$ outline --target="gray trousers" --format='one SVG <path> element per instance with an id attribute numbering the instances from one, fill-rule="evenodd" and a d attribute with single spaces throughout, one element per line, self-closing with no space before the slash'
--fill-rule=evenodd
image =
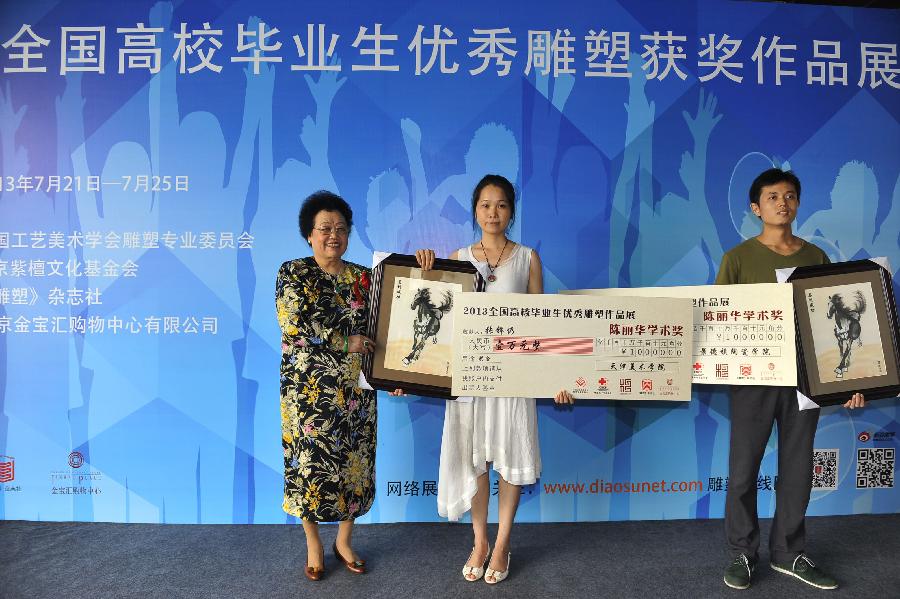
<path id="1" fill-rule="evenodd" d="M 810 496 L 812 481 L 813 444 L 819 415 L 819 409 L 799 411 L 795 387 L 751 386 L 732 386 L 730 392 L 731 428 L 728 484 L 725 509 L 725 524 L 727 543 L 733 556 L 743 553 L 752 559 L 758 559 L 760 533 L 757 509 L 757 483 L 761 461 L 774 423 L 777 423 L 778 445 L 778 480 L 776 486 L 776 508 L 769 538 L 770 560 L 780 564 L 791 564 L 796 556 L 805 550 L 805 515 Z"/>

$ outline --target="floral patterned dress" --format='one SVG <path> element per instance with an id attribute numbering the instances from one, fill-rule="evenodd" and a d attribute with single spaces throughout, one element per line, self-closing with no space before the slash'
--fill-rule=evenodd
<path id="1" fill-rule="evenodd" d="M 374 477 L 376 441 L 376 415 L 375 392 L 360 389 L 357 385 L 361 362 L 359 353 L 345 353 L 345 336 L 365 333 L 369 299 L 369 269 L 348 262 L 340 275 L 328 274 L 310 257 L 283 263 L 279 271 L 276 284 L 277 317 L 282 331 L 281 395 L 282 440 L 285 472 L 283 510 L 306 521 L 338 521 L 354 519 L 366 513 L 373 503 L 375 490 Z"/>

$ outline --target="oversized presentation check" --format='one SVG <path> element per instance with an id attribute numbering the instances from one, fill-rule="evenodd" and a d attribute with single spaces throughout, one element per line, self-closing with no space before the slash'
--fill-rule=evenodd
<path id="1" fill-rule="evenodd" d="M 454 297 L 452 395 L 494 397 L 503 396 L 552 397 L 563 388 L 577 397 L 625 400 L 689 400 L 691 380 L 692 308 L 690 299 L 634 298 L 521 294 L 455 293 Z"/>
<path id="2" fill-rule="evenodd" d="M 792 286 L 787 284 L 762 283 L 760 284 L 598 289 L 563 291 L 562 294 L 585 294 L 608 298 L 624 296 L 687 298 L 692 300 L 694 313 L 692 362 L 693 384 L 722 384 L 795 386 L 797 382 L 795 331 Z"/>

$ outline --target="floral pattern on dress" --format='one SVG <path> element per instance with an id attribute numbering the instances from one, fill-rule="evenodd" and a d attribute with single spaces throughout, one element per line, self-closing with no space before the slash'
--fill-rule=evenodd
<path id="1" fill-rule="evenodd" d="M 373 503 L 375 490 L 374 475 L 376 440 L 376 409 L 374 392 L 360 389 L 357 385 L 361 364 L 360 354 L 344 352 L 346 336 L 365 333 L 369 301 L 370 276 L 368 269 L 349 262 L 338 276 L 325 273 L 311 257 L 285 262 L 280 268 L 276 284 L 276 311 L 282 334 L 281 389 L 281 415 L 284 464 L 284 511 L 306 521 L 337 521 L 354 519 L 366 513 Z"/>

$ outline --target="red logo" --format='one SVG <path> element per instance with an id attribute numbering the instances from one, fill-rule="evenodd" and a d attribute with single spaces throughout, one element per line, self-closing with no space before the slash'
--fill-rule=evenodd
<path id="1" fill-rule="evenodd" d="M 580 387 L 584 387 L 586 383 L 586 381 L 583 377 L 579 377 L 575 382 Z"/>
<path id="2" fill-rule="evenodd" d="M 751 365 L 747 364 L 741 364 L 740 366 L 740 370 L 741 376 L 747 377 L 751 376 L 752 370 Z"/>
<path id="3" fill-rule="evenodd" d="M 643 379 L 641 384 L 642 388 L 642 391 L 652 391 L 653 385 L 653 381 L 649 379 Z"/>
<path id="4" fill-rule="evenodd" d="M 695 372 L 698 372 L 702 370 L 702 364 L 699 362 L 697 362 L 693 364 L 693 368 Z"/>
<path id="5" fill-rule="evenodd" d="M 673 385 L 673 380 L 672 378 L 668 378 L 666 381 L 666 384 L 670 386 Z"/>
<path id="6" fill-rule="evenodd" d="M 602 386 L 605 386 L 607 383 L 608 382 L 606 378 L 605 377 L 601 377 L 598 381 L 598 384 Z"/>
<path id="7" fill-rule="evenodd" d="M 84 459 L 83 454 L 77 451 L 74 451 L 69 454 L 68 461 L 69 466 L 76 469 L 81 467 L 84 463 Z"/>
<path id="8" fill-rule="evenodd" d="M 775 364 L 771 362 L 769 363 L 768 364 L 768 369 L 771 371 L 775 369 Z"/>
<path id="9" fill-rule="evenodd" d="M 867 431 L 861 431 L 858 436 L 858 440 L 861 442 L 868 442 L 871 438 L 871 434 Z"/>
<path id="10" fill-rule="evenodd" d="M 824 469 L 822 465 L 816 465 L 814 468 L 814 470 L 815 474 L 819 475 L 820 474 L 824 471 Z"/>
<path id="11" fill-rule="evenodd" d="M 623 393 L 631 393 L 631 378 L 628 379 L 620 379 L 620 391 Z"/>
<path id="12" fill-rule="evenodd" d="M 728 378 L 729 369 L 728 364 L 721 363 L 716 365 L 716 378 Z"/>
<path id="13" fill-rule="evenodd" d="M 15 459 L 10 456 L 4 456 L 0 455 L 0 483 L 12 482 L 15 478 Z"/>

